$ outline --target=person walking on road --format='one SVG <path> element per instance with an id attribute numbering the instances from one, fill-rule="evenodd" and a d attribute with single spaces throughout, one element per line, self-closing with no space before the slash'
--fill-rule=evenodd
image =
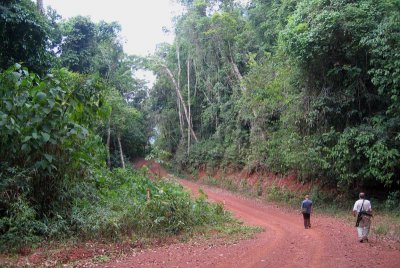
<path id="1" fill-rule="evenodd" d="M 310 218 L 312 211 L 312 204 L 313 204 L 311 200 L 310 200 L 308 195 L 306 195 L 305 198 L 305 200 L 303 200 L 301 205 L 301 209 L 303 216 L 305 229 L 311 228 Z"/>
<path id="2" fill-rule="evenodd" d="M 353 208 L 353 216 L 358 218 L 357 219 L 356 225 L 357 229 L 358 237 L 359 242 L 363 243 L 364 242 L 368 242 L 368 236 L 370 228 L 371 223 L 372 211 L 371 203 L 370 201 L 365 199 L 365 193 L 361 192 L 360 192 L 359 196 L 359 200 L 356 201 Z"/>

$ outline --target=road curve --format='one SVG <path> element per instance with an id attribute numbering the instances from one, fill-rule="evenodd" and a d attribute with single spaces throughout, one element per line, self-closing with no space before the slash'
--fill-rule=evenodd
<path id="1" fill-rule="evenodd" d="M 253 239 L 244 240 L 234 244 L 222 245 L 187 243 L 181 243 L 140 251 L 122 260 L 115 260 L 109 263 L 101 265 L 101 267 L 215 267 L 219 268 L 274 267 L 388 267 L 400 267 L 400 251 L 392 248 L 383 242 L 372 237 L 369 243 L 357 243 L 355 228 L 339 219 L 321 215 L 312 215 L 311 221 L 312 229 L 304 229 L 302 216 L 299 212 L 283 209 L 273 204 L 268 204 L 248 198 L 217 188 L 201 185 L 195 182 L 184 180 L 177 180 L 185 187 L 190 189 L 195 196 L 200 188 L 207 194 L 209 200 L 221 203 L 238 218 L 248 224 L 262 227 L 265 231 L 260 233 Z"/>

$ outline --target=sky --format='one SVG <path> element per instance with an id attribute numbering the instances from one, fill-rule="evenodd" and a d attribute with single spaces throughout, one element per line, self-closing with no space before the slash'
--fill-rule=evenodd
<path id="1" fill-rule="evenodd" d="M 114 0 L 110 1 L 88 0 L 43 0 L 45 6 L 50 6 L 54 9 L 65 19 L 79 15 L 88 16 L 95 22 L 102 20 L 108 22 L 117 21 L 122 27 L 121 36 L 124 41 L 124 51 L 128 54 L 133 54 L 143 56 L 153 53 L 158 43 L 167 42 L 172 43 L 173 39 L 173 35 L 163 33 L 162 29 L 164 26 L 171 30 L 173 25 L 172 18 L 182 12 L 182 8 L 173 0 Z"/>

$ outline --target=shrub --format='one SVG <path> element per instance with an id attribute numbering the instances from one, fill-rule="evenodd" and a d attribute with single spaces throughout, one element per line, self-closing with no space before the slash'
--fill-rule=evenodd
<path id="1" fill-rule="evenodd" d="M 9 207 L 6 213 L 0 220 L 0 251 L 8 250 L 8 251 L 27 246 L 40 241 L 40 236 L 45 230 L 44 224 L 36 219 L 37 217 L 36 212 L 29 204 L 23 196 L 19 196 L 14 202 L 9 204 Z"/>
<path id="2" fill-rule="evenodd" d="M 394 192 L 390 192 L 385 203 L 385 208 L 389 211 L 391 211 L 400 215 L 400 191 L 396 191 Z"/>
<path id="3" fill-rule="evenodd" d="M 195 226 L 219 223 L 229 218 L 217 204 L 209 204 L 202 193 L 196 200 L 192 200 L 189 193 L 178 184 L 164 181 L 152 181 L 145 177 L 142 171 L 136 171 L 129 169 L 115 169 L 111 172 L 104 172 L 98 177 L 99 199 L 97 203 L 92 203 L 87 199 L 80 199 L 75 205 L 73 211 L 73 218 L 77 231 L 88 237 L 94 237 L 100 233 L 103 237 L 118 238 L 125 234 L 136 233 L 147 235 L 160 235 L 177 234 L 185 230 L 189 230 Z M 150 199 L 146 196 L 149 189 Z"/>
<path id="4" fill-rule="evenodd" d="M 328 156 L 338 176 L 338 184 L 345 187 L 355 184 L 362 185 L 368 182 L 372 182 L 376 181 L 381 183 L 386 186 L 390 186 L 393 182 L 395 176 L 394 172 L 399 154 L 398 150 L 394 148 L 390 148 L 384 138 L 385 134 L 382 133 L 382 129 L 378 130 L 369 126 L 360 126 L 360 127 L 347 128 L 344 132 L 339 135 L 337 142 L 331 149 Z"/>

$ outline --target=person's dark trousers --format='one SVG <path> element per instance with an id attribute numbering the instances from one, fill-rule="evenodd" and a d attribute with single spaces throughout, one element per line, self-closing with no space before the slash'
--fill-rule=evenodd
<path id="1" fill-rule="evenodd" d="M 310 214 L 308 213 L 303 213 L 304 224 L 305 228 L 309 228 L 311 227 L 310 220 Z"/>

